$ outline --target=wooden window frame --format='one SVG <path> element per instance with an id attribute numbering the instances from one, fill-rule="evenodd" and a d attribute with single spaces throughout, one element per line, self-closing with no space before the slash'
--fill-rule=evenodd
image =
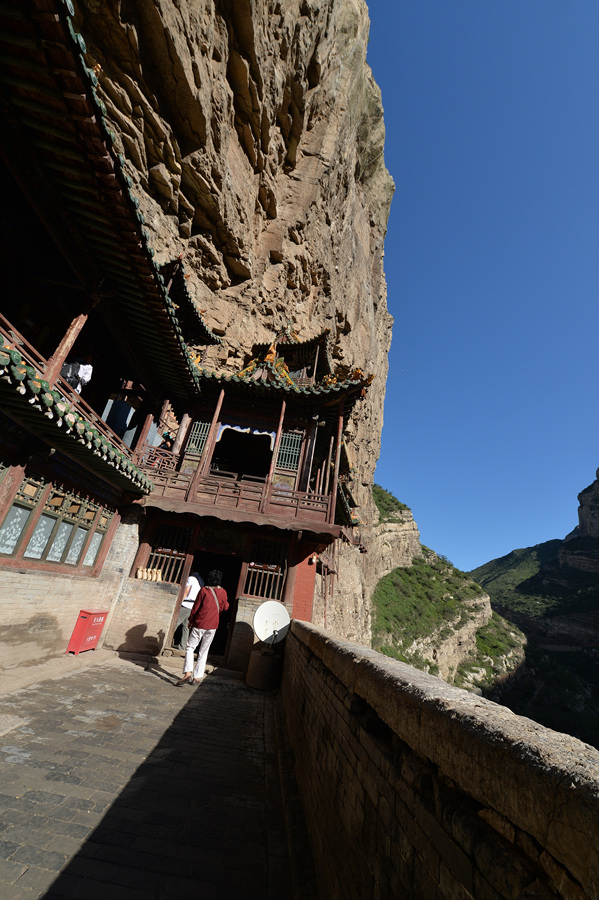
<path id="1" fill-rule="evenodd" d="M 56 481 L 47 481 L 41 476 L 23 473 L 21 479 L 16 479 L 12 490 L 6 500 L 0 522 L 1 530 L 13 508 L 27 509 L 30 515 L 18 537 L 14 549 L 9 553 L 0 552 L 0 567 L 28 569 L 87 577 L 97 577 L 101 570 L 120 519 L 116 510 L 103 505 L 101 501 L 68 488 Z M 43 516 L 55 520 L 39 557 L 25 555 L 30 543 Z M 58 561 L 47 560 L 63 523 L 71 524 L 72 528 Z M 79 529 L 84 529 L 87 533 L 80 547 L 76 564 L 66 562 Z M 102 536 L 93 561 L 88 565 L 84 564 L 94 536 L 98 534 Z M 37 486 L 36 495 L 26 492 L 29 486 Z M 73 504 L 79 504 L 78 514 L 71 514 Z M 88 512 L 93 512 L 93 517 L 89 517 Z"/>

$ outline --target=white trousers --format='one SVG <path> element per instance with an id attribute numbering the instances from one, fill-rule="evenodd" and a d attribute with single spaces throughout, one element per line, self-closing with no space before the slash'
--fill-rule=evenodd
<path id="1" fill-rule="evenodd" d="M 192 628 L 190 632 L 186 647 L 186 652 L 184 668 L 184 674 L 191 672 L 193 668 L 194 652 L 199 643 L 199 650 L 197 660 L 193 674 L 193 679 L 198 679 L 204 677 L 206 663 L 210 645 L 216 633 L 216 629 L 204 629 Z"/>

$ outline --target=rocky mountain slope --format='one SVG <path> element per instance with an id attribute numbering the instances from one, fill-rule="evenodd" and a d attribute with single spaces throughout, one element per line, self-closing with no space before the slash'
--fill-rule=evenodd
<path id="1" fill-rule="evenodd" d="M 579 494 L 579 526 L 565 538 L 513 551 L 472 571 L 470 575 L 488 591 L 493 608 L 521 628 L 528 638 L 526 661 L 516 681 L 504 685 L 500 700 L 515 711 L 556 729 L 565 731 L 599 746 L 599 478 Z"/>
<path id="2" fill-rule="evenodd" d="M 407 535 L 403 530 L 407 523 L 413 523 L 411 511 L 388 491 L 374 484 L 373 497 L 379 511 L 379 539 L 393 551 L 388 557 L 380 547 L 376 557 L 387 564 L 379 569 L 372 591 L 372 646 L 386 654 L 437 675 L 447 681 L 480 693 L 500 683 L 519 667 L 524 657 L 525 638 L 518 628 L 508 623 L 492 611 L 488 594 L 465 573 L 458 570 L 447 560 L 420 544 L 416 527 Z"/>
<path id="3" fill-rule="evenodd" d="M 253 343 L 269 341 L 279 329 L 291 325 L 304 340 L 330 329 L 334 365 L 343 373 L 357 367 L 376 376 L 364 399 L 356 405 L 347 435 L 347 449 L 355 474 L 352 490 L 364 526 L 355 546 L 347 543 L 339 551 L 343 579 L 329 578 L 316 614 L 341 634 L 369 643 L 369 591 L 384 567 L 398 564 L 390 547 L 397 545 L 399 558 L 416 525 L 403 522 L 402 538 L 385 538 L 370 528 L 377 519 L 370 492 L 379 450 L 392 321 L 387 308 L 382 248 L 394 185 L 384 165 L 384 124 L 380 93 L 366 62 L 369 22 L 365 0 L 200 0 L 192 4 L 161 0 L 127 1 L 75 0 L 78 26 L 86 40 L 88 64 L 96 71 L 101 96 L 135 190 L 159 264 L 183 254 L 190 290 L 211 329 L 225 340 L 205 353 L 203 365 L 221 371 L 239 370 L 247 360 Z"/>

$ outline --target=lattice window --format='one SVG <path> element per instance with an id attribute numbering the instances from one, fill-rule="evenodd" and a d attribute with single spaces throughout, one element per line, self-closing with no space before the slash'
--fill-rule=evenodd
<path id="1" fill-rule="evenodd" d="M 277 461 L 277 468 L 292 471 L 297 471 L 299 466 L 303 434 L 302 432 L 286 432 L 284 431 L 281 436 Z"/>
<path id="2" fill-rule="evenodd" d="M 190 431 L 186 450 L 193 453 L 202 454 L 210 428 L 210 422 L 198 421 L 194 421 L 190 429 Z"/>
<path id="3" fill-rule="evenodd" d="M 41 562 L 90 567 L 94 564 L 113 515 L 113 511 L 105 509 L 88 498 L 67 490 L 59 485 L 53 485 L 42 506 L 40 501 L 47 484 L 43 480 L 27 477 L 22 482 L 0 529 L 0 554 Z M 36 522 L 25 546 L 22 541 L 26 528 L 32 522 Z M 85 559 L 81 559 L 86 544 Z"/>
<path id="4" fill-rule="evenodd" d="M 262 539 L 257 539 L 253 541 L 252 554 L 252 560 L 248 564 L 243 594 L 248 597 L 255 597 L 266 599 L 280 600 L 286 573 L 286 565 L 287 545 L 279 542 Z"/>
<path id="5" fill-rule="evenodd" d="M 172 583 L 180 582 L 187 553 L 192 537 L 192 529 L 179 526 L 161 525 L 158 530 L 147 565 L 148 575 L 154 580 Z M 155 573 L 156 577 L 151 577 Z"/>

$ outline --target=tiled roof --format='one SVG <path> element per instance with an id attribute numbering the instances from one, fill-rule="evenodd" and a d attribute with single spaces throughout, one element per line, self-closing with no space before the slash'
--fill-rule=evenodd
<path id="1" fill-rule="evenodd" d="M 177 316 L 183 328 L 183 337 L 187 344 L 204 346 L 222 344 L 223 340 L 210 329 L 187 287 L 185 268 L 182 258 L 179 257 L 161 266 L 159 271 L 163 277 L 168 293 L 175 306 Z"/>
<path id="2" fill-rule="evenodd" d="M 210 372 L 198 367 L 201 385 L 217 384 L 233 386 L 240 393 L 250 392 L 255 395 L 267 395 L 274 396 L 278 391 L 295 397 L 299 400 L 330 399 L 335 398 L 339 399 L 343 396 L 356 397 L 366 390 L 373 380 L 373 375 L 366 376 L 361 370 L 354 370 L 347 378 L 338 380 L 333 376 L 326 376 L 320 383 L 312 385 L 299 385 L 275 362 L 263 361 L 254 361 L 240 373 L 232 374 Z M 262 379 L 261 370 L 266 373 L 266 377 Z"/>
<path id="3" fill-rule="evenodd" d="M 197 396 L 199 379 L 184 341 L 175 306 L 168 294 L 162 274 L 154 261 L 138 200 L 132 192 L 132 182 L 123 169 L 124 160 L 114 149 L 114 137 L 105 119 L 106 110 L 96 91 L 97 77 L 84 61 L 85 41 L 74 29 L 72 0 L 16 0 L 0 4 L 0 84 L 2 88 L 0 139 L 6 159 L 92 297 L 96 294 L 126 336 L 135 336 L 138 364 L 147 383 L 161 386 L 168 395 L 182 400 Z"/>
<path id="4" fill-rule="evenodd" d="M 51 390 L 47 382 L 37 374 L 36 369 L 0 335 L 0 394 L 4 411 L 27 426 L 37 436 L 42 437 L 52 446 L 60 447 L 70 456 L 79 459 L 84 466 L 90 466 L 90 457 L 93 469 L 107 480 L 123 489 L 147 495 L 153 488 L 151 480 L 128 458 L 127 453 L 112 440 L 107 429 L 100 430 L 87 418 L 58 390 Z"/>
<path id="5" fill-rule="evenodd" d="M 297 340 L 297 334 L 288 331 L 278 334 L 271 344 L 255 345 L 254 350 L 256 355 L 247 366 L 238 373 L 232 374 L 210 372 L 198 366 L 198 370 L 204 382 L 225 382 L 235 385 L 247 384 L 254 391 L 269 392 L 273 390 L 280 390 L 303 397 L 312 398 L 339 394 L 356 395 L 364 391 L 374 379 L 373 375 L 368 376 L 359 369 L 355 369 L 345 377 L 334 376 L 329 365 L 321 371 L 321 376 L 312 384 L 307 379 L 297 380 L 291 376 L 285 356 L 284 347 L 291 346 L 295 354 L 299 351 L 305 354 L 306 364 L 313 364 L 316 348 L 320 345 L 326 349 L 329 334 L 328 329 L 318 337 L 302 343 Z"/>

